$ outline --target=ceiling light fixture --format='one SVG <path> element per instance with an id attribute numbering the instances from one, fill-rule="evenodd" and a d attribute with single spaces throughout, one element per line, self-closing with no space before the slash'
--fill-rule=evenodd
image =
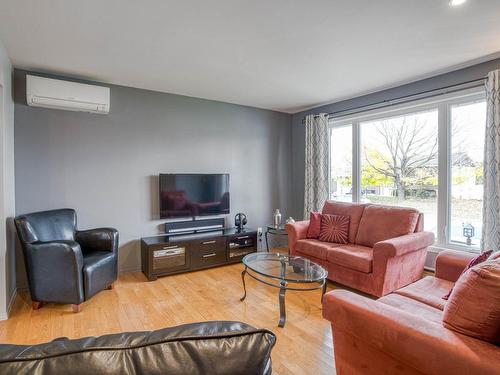
<path id="1" fill-rule="evenodd" d="M 456 7 L 461 5 L 465 3 L 468 0 L 450 0 L 449 3 L 450 6 L 452 7 Z"/>

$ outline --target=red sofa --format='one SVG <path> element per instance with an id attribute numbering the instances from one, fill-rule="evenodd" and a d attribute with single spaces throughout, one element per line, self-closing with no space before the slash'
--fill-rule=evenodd
<path id="1" fill-rule="evenodd" d="M 456 374 L 467 375 L 489 375 L 500 374 L 500 347 L 492 343 L 456 332 L 443 326 L 443 317 L 447 315 L 445 306 L 448 302 L 442 299 L 449 291 L 474 254 L 454 251 L 444 251 L 437 257 L 435 277 L 429 276 L 377 300 L 373 300 L 345 290 L 335 290 L 325 295 L 323 302 L 323 317 L 331 321 L 337 374 L 390 375 L 400 374 L 417 375 L 427 374 L 440 375 Z M 469 318 L 473 323 L 489 301 L 485 301 Z M 462 306 L 462 314 L 471 309 L 466 300 Z M 496 275 L 493 280 L 500 280 L 499 269 L 496 265 Z M 497 303 L 498 297 L 489 303 Z M 484 300 L 482 296 L 476 296 L 480 300 Z M 484 290 L 482 284 L 478 290 Z"/>
<path id="2" fill-rule="evenodd" d="M 423 214 L 412 208 L 386 206 L 380 205 L 326 201 L 321 213 L 346 216 L 350 217 L 348 244 L 329 243 L 307 238 L 309 221 L 302 221 L 285 225 L 288 235 L 290 254 L 304 257 L 322 265 L 328 270 L 328 279 L 378 297 L 382 296 L 420 279 L 422 275 L 428 246 L 434 243 L 433 233 L 423 231 Z"/>

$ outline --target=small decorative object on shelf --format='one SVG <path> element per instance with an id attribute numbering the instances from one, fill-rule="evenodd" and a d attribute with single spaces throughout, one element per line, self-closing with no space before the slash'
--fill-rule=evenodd
<path id="1" fill-rule="evenodd" d="M 280 213 L 279 209 L 277 209 L 274 211 L 273 218 L 273 223 L 275 227 L 279 227 L 281 225 L 282 217 L 281 213 Z"/>
<path id="2" fill-rule="evenodd" d="M 470 223 L 466 223 L 468 224 L 463 225 L 463 236 L 467 238 L 467 240 L 466 242 L 468 246 L 471 246 L 472 243 L 471 238 L 474 237 L 475 233 L 475 228 Z"/>
<path id="3" fill-rule="evenodd" d="M 289 217 L 286 221 L 287 225 L 289 223 L 295 223 L 295 221 L 293 217 Z"/>
<path id="4" fill-rule="evenodd" d="M 245 224 L 246 225 L 247 223 L 247 219 L 245 214 L 243 213 L 237 213 L 235 217 L 235 227 L 240 231 L 242 231 Z"/>

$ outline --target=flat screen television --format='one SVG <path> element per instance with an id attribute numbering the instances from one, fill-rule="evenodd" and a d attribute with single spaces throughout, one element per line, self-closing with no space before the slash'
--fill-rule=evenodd
<path id="1" fill-rule="evenodd" d="M 177 218 L 225 214 L 229 214 L 230 210 L 229 187 L 229 174 L 159 174 L 159 181 L 160 207 L 160 218 Z"/>

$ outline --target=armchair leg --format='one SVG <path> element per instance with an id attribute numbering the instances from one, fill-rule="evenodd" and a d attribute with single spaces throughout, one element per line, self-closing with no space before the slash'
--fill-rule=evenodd
<path id="1" fill-rule="evenodd" d="M 82 306 L 82 304 L 72 304 L 72 309 L 74 313 L 77 313 L 81 312 Z"/>
<path id="2" fill-rule="evenodd" d="M 114 288 L 114 283 L 112 283 L 105 289 L 109 290 L 113 290 Z"/>
<path id="3" fill-rule="evenodd" d="M 32 308 L 33 310 L 37 310 L 41 308 L 43 304 L 42 302 L 38 301 L 32 301 Z"/>

